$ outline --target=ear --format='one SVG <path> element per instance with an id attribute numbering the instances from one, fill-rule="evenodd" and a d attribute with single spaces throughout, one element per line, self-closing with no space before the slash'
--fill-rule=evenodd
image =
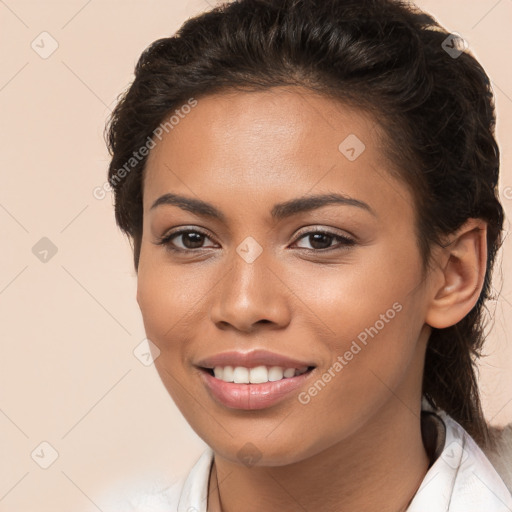
<path id="1" fill-rule="evenodd" d="M 439 248 L 436 267 L 434 271 L 437 275 L 436 284 L 432 290 L 432 298 L 427 311 L 425 322 L 433 328 L 446 328 L 454 325 L 466 316 L 476 304 L 482 289 L 485 277 L 487 261 L 487 223 L 481 219 L 472 219 L 467 220 L 461 228 L 447 238 L 447 244 Z"/>

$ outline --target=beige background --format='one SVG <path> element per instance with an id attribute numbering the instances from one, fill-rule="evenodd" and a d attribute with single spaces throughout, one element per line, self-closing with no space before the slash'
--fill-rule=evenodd
<path id="1" fill-rule="evenodd" d="M 211 7 L 205 0 L 105 0 L 37 1 L 0 0 L 1 65 L 0 70 L 1 148 L 0 225 L 1 229 L 0 278 L 1 351 L 0 368 L 0 511 L 113 511 L 112 491 L 123 493 L 141 486 L 165 483 L 186 473 L 205 446 L 180 415 L 162 386 L 153 366 L 145 366 L 132 353 L 145 336 L 135 296 L 136 286 L 130 246 L 115 225 L 110 192 L 103 200 L 93 198 L 92 189 L 105 183 L 108 157 L 102 137 L 105 120 L 117 97 L 131 81 L 134 64 L 144 48 L 155 39 L 172 34 L 186 18 Z M 499 117 L 498 134 L 503 156 L 501 192 L 508 215 L 512 212 L 511 133 L 512 113 L 512 73 L 510 64 L 512 0 L 423 0 L 417 4 L 435 14 L 448 29 L 463 35 L 490 75 L 496 92 Z M 512 423 L 512 309 L 510 301 L 512 260 L 503 263 L 503 287 L 497 278 L 495 285 L 503 294 L 490 308 L 497 313 L 487 348 L 490 355 L 480 366 L 486 416 L 494 424 Z M 46 236 L 58 250 L 43 263 L 33 252 L 33 246 L 43 251 Z M 47 470 L 39 467 L 50 462 L 54 448 L 59 456 Z M 505 261 L 511 250 L 509 237 L 503 252 Z M 47 57 L 52 45 L 59 44 L 56 51 Z"/>

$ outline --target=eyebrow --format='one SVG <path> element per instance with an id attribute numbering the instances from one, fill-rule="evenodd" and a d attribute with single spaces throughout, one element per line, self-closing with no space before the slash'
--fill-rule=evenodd
<path id="1" fill-rule="evenodd" d="M 377 218 L 377 213 L 366 203 L 357 199 L 344 195 L 332 193 L 330 194 L 311 195 L 290 200 L 280 203 L 274 205 L 271 211 L 271 217 L 275 220 L 281 220 L 303 212 L 314 210 L 330 204 L 337 204 L 357 207 L 367 211 Z M 153 210 L 162 205 L 173 205 L 197 215 L 212 218 L 220 221 L 225 222 L 226 218 L 224 214 L 212 204 L 199 199 L 193 198 L 171 193 L 167 193 L 155 200 L 150 209 Z"/>

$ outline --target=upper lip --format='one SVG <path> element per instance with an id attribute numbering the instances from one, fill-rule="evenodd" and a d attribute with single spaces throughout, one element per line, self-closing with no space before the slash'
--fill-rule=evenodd
<path id="1" fill-rule="evenodd" d="M 257 349 L 247 352 L 231 351 L 220 353 L 201 360 L 196 365 L 200 367 L 212 369 L 217 366 L 241 366 L 251 368 L 258 366 L 279 366 L 285 368 L 294 368 L 299 369 L 305 367 L 315 366 L 313 363 L 299 360 L 286 356 L 265 350 L 261 349 Z"/>

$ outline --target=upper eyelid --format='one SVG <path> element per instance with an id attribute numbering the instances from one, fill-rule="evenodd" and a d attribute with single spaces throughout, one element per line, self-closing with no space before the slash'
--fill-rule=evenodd
<path id="1" fill-rule="evenodd" d="M 172 238 L 172 237 L 181 235 L 188 232 L 195 232 L 200 234 L 208 238 L 213 241 L 215 241 L 215 238 L 211 236 L 200 228 L 190 228 L 185 226 L 185 227 L 176 228 L 176 230 L 163 235 L 160 239 L 167 239 Z"/>

